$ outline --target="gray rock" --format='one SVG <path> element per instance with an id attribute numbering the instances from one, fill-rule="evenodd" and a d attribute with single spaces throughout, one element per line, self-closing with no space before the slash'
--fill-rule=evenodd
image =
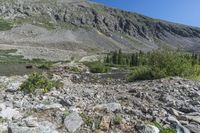
<path id="1" fill-rule="evenodd" d="M 22 83 L 22 82 L 17 80 L 15 81 L 9 82 L 7 86 L 7 90 L 6 91 L 10 92 L 14 92 L 18 90 L 18 89 Z"/>
<path id="2" fill-rule="evenodd" d="M 121 108 L 121 104 L 117 103 L 107 103 L 109 104 L 104 104 L 98 105 L 94 107 L 94 110 L 101 110 L 102 111 L 103 110 L 108 112 L 112 112 L 121 111 L 122 107 Z"/>
<path id="3" fill-rule="evenodd" d="M 44 110 L 57 109 L 62 110 L 63 108 L 61 104 L 55 103 L 51 103 L 53 104 L 40 104 L 35 107 L 36 110 Z"/>
<path id="4" fill-rule="evenodd" d="M 18 110 L 14 109 L 11 107 L 7 107 L 5 103 L 1 103 L 0 106 L 1 109 L 0 116 L 1 117 L 5 119 L 9 119 L 10 120 L 14 118 L 15 117 L 17 119 L 21 117 L 22 116 L 20 112 Z"/>
<path id="5" fill-rule="evenodd" d="M 175 124 L 175 125 L 180 123 L 175 117 L 171 116 L 169 116 L 168 118 L 167 116 L 167 121 L 173 124 Z"/>
<path id="6" fill-rule="evenodd" d="M 79 115 L 78 113 L 74 112 L 69 115 L 67 116 L 66 117 L 64 121 L 64 124 L 66 128 L 70 133 L 74 133 L 78 128 L 80 128 L 83 123 L 84 123 L 82 119 Z"/>
<path id="7" fill-rule="evenodd" d="M 200 116 L 186 116 L 186 117 L 188 120 L 196 122 L 196 123 L 200 124 Z"/>
<path id="8" fill-rule="evenodd" d="M 152 125 L 143 125 L 139 127 L 138 126 L 138 131 L 141 133 L 159 133 L 159 129 L 156 127 Z"/>
<path id="9" fill-rule="evenodd" d="M 8 127 L 9 132 L 14 133 L 58 133 L 58 132 L 53 124 L 47 121 L 42 121 L 44 122 L 39 122 L 37 127 L 30 127 L 22 126 L 18 124 L 14 123 L 11 123 Z"/>
<path id="10" fill-rule="evenodd" d="M 177 124 L 176 127 L 176 132 L 179 133 L 190 133 L 190 131 L 185 127 L 180 124 Z"/>
<path id="11" fill-rule="evenodd" d="M 199 133 L 200 131 L 200 125 L 197 125 L 189 124 L 184 127 L 188 128 L 192 133 Z"/>
<path id="12" fill-rule="evenodd" d="M 38 125 L 37 129 L 38 127 L 39 131 L 38 133 L 59 133 L 56 129 L 55 125 L 52 123 L 48 121 L 42 121 L 44 122 L 39 122 Z"/>
<path id="13" fill-rule="evenodd" d="M 1 124 L 0 127 L 0 133 L 7 133 L 8 131 L 7 124 Z"/>
<path id="14" fill-rule="evenodd" d="M 37 127 L 38 125 L 37 118 L 34 118 L 31 116 L 29 117 L 24 120 L 28 128 L 29 127 Z"/>

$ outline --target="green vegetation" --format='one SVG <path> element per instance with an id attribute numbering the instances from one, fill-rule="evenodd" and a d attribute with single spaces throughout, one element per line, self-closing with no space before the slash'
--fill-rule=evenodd
<path id="1" fill-rule="evenodd" d="M 20 63 L 24 63 L 28 61 L 29 60 L 23 59 L 23 56 L 15 55 L 11 54 L 14 53 L 18 50 L 12 49 L 9 50 L 0 50 L 0 64 L 9 64 Z"/>
<path id="2" fill-rule="evenodd" d="M 200 66 L 199 68 L 200 62 L 200 55 L 198 54 L 193 54 L 183 53 L 179 51 L 159 50 L 154 51 L 146 53 L 141 52 L 137 53 L 127 54 L 122 53 L 120 49 L 119 51 L 115 51 L 108 54 L 104 60 L 104 63 L 108 66 L 116 66 L 114 67 L 122 66 L 127 68 L 131 71 L 128 77 L 128 81 L 143 80 L 157 79 L 166 77 L 170 76 L 191 77 L 199 77 L 200 73 Z"/>
<path id="3" fill-rule="evenodd" d="M 155 122 L 154 121 L 154 125 L 160 130 L 160 133 L 176 133 L 176 131 L 174 129 L 170 128 L 166 128 L 162 127 L 159 123 Z"/>
<path id="4" fill-rule="evenodd" d="M 52 63 L 48 62 L 46 63 L 45 63 L 38 65 L 38 68 L 41 69 L 49 70 L 52 66 Z"/>
<path id="5" fill-rule="evenodd" d="M 90 72 L 95 73 L 105 73 L 109 71 L 110 70 L 109 67 L 100 62 L 85 62 L 84 64 L 89 67 Z"/>
<path id="6" fill-rule="evenodd" d="M 63 86 L 63 83 L 58 80 L 57 81 L 51 80 L 46 76 L 42 74 L 38 73 L 32 73 L 27 80 L 24 81 L 20 87 L 20 90 L 26 92 L 24 93 L 35 94 L 35 92 L 38 88 L 40 90 L 44 93 L 48 92 L 54 87 L 58 88 Z"/>
<path id="7" fill-rule="evenodd" d="M 49 61 L 42 59 L 34 59 L 30 60 L 28 59 L 24 59 L 24 57 L 20 55 L 16 55 L 14 54 L 18 51 L 15 49 L 11 49 L 7 50 L 0 50 L 0 64 L 32 64 L 36 65 L 39 69 L 43 69 L 48 70 L 52 67 L 53 63 L 57 63 L 55 62 Z"/>
<path id="8" fill-rule="evenodd" d="M 116 115 L 113 121 L 114 123 L 114 124 L 118 125 L 122 123 L 122 119 L 123 120 L 121 115 Z"/>
<path id="9" fill-rule="evenodd" d="M 4 31 L 9 30 L 14 26 L 12 26 L 13 24 L 12 23 L 6 20 L 2 19 L 0 19 L 0 31 Z"/>
<path id="10" fill-rule="evenodd" d="M 90 117 L 83 113 L 80 114 L 80 115 L 82 118 L 84 122 L 87 126 L 92 127 L 94 120 L 93 122 L 93 118 Z"/>

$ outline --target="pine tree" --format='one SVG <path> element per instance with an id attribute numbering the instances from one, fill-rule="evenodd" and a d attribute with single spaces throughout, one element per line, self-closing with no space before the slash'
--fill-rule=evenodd
<path id="1" fill-rule="evenodd" d="M 114 64 L 118 64 L 118 56 L 117 51 L 114 51 L 112 58 L 112 63 Z"/>
<path id="2" fill-rule="evenodd" d="M 121 65 L 122 65 L 122 53 L 121 49 L 119 49 L 118 54 L 118 64 Z M 124 64 L 123 63 L 123 65 L 124 65 Z"/>

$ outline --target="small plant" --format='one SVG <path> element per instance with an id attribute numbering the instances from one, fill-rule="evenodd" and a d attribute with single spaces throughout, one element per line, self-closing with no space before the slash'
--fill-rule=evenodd
<path id="1" fill-rule="evenodd" d="M 86 123 L 87 126 L 92 127 L 93 123 L 93 119 L 85 114 L 83 113 L 80 114 L 80 115 L 85 123 Z"/>
<path id="2" fill-rule="evenodd" d="M 26 92 L 24 93 L 34 94 L 37 89 L 41 90 L 44 94 L 45 93 L 49 91 L 54 87 L 58 88 L 63 86 L 62 82 L 58 81 L 60 80 L 55 81 L 51 80 L 46 76 L 42 74 L 38 73 L 32 73 L 27 80 L 24 81 L 20 87 L 20 90 Z"/>
<path id="3" fill-rule="evenodd" d="M 121 124 L 123 119 L 122 119 L 121 115 L 117 115 L 114 119 L 114 121 L 113 119 L 114 124 L 118 125 Z"/>

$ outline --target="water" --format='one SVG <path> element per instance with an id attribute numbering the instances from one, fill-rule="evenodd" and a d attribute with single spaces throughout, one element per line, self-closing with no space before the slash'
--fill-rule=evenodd
<path id="1" fill-rule="evenodd" d="M 20 75 L 24 75 L 29 74 L 33 72 L 42 72 L 42 70 L 37 68 L 36 66 L 32 65 L 33 66 L 33 67 L 28 69 L 27 67 L 26 69 L 26 67 L 31 65 L 32 64 L 0 64 L 0 76 L 7 76 Z"/>

